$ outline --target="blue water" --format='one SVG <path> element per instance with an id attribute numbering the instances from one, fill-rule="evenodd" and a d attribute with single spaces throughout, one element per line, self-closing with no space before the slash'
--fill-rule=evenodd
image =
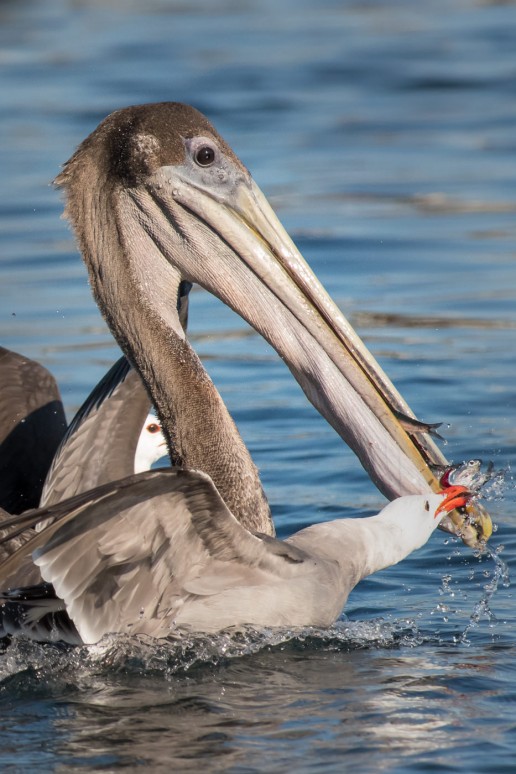
<path id="1" fill-rule="evenodd" d="M 516 560 L 516 495 L 511 471 L 516 467 L 516 11 L 513 2 L 348 2 L 344 0 L 211 0 L 102 0 L 17 0 L 0 6 L 0 343 L 45 363 L 58 378 L 69 417 L 119 353 L 90 296 L 86 275 L 50 182 L 78 143 L 114 108 L 145 101 L 184 100 L 205 111 L 255 176 L 309 262 L 419 416 L 428 421 L 443 421 L 447 457 L 455 461 L 479 456 L 506 470 L 503 488 L 487 504 L 499 528 L 491 541 L 510 568 Z M 137 769 L 230 771 L 513 772 L 516 768 L 516 619 L 512 588 L 499 583 L 479 621 L 471 620 L 493 577 L 495 563 L 437 532 L 427 546 L 402 563 L 363 582 L 350 597 L 345 618 L 329 631 L 245 639 L 239 643 L 208 641 L 163 647 L 108 642 L 103 651 L 15 642 L 0 655 L 0 765 L 5 771 Z M 259 465 L 281 537 L 313 521 L 373 512 L 383 501 L 350 453 L 313 409 L 274 352 L 232 313 L 202 291 L 192 299 L 191 336 Z"/>

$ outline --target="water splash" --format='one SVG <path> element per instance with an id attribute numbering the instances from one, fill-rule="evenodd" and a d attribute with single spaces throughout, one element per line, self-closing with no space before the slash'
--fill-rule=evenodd
<path id="1" fill-rule="evenodd" d="M 510 584 L 509 569 L 507 563 L 501 558 L 500 554 L 503 550 L 503 545 L 496 548 L 486 545 L 483 552 L 494 561 L 494 570 L 488 581 L 483 587 L 484 592 L 481 598 L 476 604 L 465 629 L 460 636 L 454 637 L 455 643 L 469 645 L 471 644 L 468 636 L 471 631 L 479 626 L 479 623 L 482 618 L 487 618 L 489 625 L 493 626 L 497 623 L 497 619 L 490 606 L 491 601 L 501 582 L 503 587 L 508 587 Z"/>
<path id="2" fill-rule="evenodd" d="M 268 652 L 276 650 L 292 653 L 303 651 L 348 652 L 366 648 L 387 649 L 402 647 L 416 647 L 426 640 L 412 619 L 387 620 L 379 618 L 366 621 L 340 620 L 328 628 L 315 627 L 254 630 L 245 628 L 228 630 L 212 635 L 187 635 L 160 640 L 144 636 L 108 635 L 95 645 L 75 647 L 56 643 L 39 643 L 23 638 L 16 638 L 5 648 L 0 661 L 0 687 L 15 684 L 26 689 L 61 684 L 78 686 L 96 676 L 136 675 L 149 677 L 158 674 L 170 679 L 181 677 L 196 671 L 224 666 L 231 660 L 251 656 L 263 651 Z"/>
<path id="3" fill-rule="evenodd" d="M 282 650 L 296 652 L 303 650 L 347 651 L 369 648 L 390 648 L 402 645 L 414 646 L 424 642 L 413 620 L 388 621 L 380 618 L 368 621 L 356 621 L 340 620 L 328 628 L 278 628 L 258 630 L 249 628 L 231 629 L 212 635 L 189 635 L 157 641 L 151 638 L 119 637 L 105 637 L 98 645 L 88 647 L 85 663 L 94 668 L 108 668 L 115 671 L 157 671 L 172 675 L 184 674 L 198 667 L 221 666 L 232 659 L 251 656 L 262 651 Z"/>

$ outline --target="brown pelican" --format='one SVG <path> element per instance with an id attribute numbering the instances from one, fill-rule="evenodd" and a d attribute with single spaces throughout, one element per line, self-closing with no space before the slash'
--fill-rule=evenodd
<path id="1" fill-rule="evenodd" d="M 40 364 L 13 351 L 0 346 L 0 507 L 12 514 L 20 513 L 27 509 L 37 507 L 49 467 L 66 430 L 66 419 L 58 387 L 51 373 Z"/>
<path id="2" fill-rule="evenodd" d="M 75 230 L 97 302 L 120 346 L 141 375 L 151 394 L 166 437 L 180 451 L 188 435 L 193 435 L 200 450 L 189 454 L 187 465 L 207 471 L 233 514 L 243 507 L 235 482 L 241 480 L 240 455 L 215 460 L 206 468 L 203 445 L 228 431 L 226 422 L 220 423 L 221 401 L 185 337 L 175 302 L 182 282 L 197 282 L 237 311 L 278 351 L 313 404 L 353 449 L 377 486 L 388 498 L 440 489 L 429 465 L 446 465 L 446 461 L 401 397 L 316 278 L 288 236 L 246 168 L 203 115 L 191 107 L 177 103 L 155 103 L 126 108 L 109 115 L 79 147 L 55 181 L 67 197 L 65 213 Z M 173 439 L 175 412 L 183 413 L 180 436 Z M 207 417 L 196 414 L 196 401 L 212 405 Z M 489 532 L 488 517 L 478 516 Z"/>
<path id="3" fill-rule="evenodd" d="M 87 545 L 97 551 L 97 526 L 116 514 L 114 530 L 121 540 L 108 562 L 109 584 L 100 564 L 98 579 L 85 578 L 86 586 L 97 589 L 99 608 L 122 591 L 134 600 L 145 597 L 144 586 L 159 582 L 165 590 L 188 561 L 188 535 L 194 540 L 189 516 L 184 524 L 186 543 L 179 541 L 174 524 L 181 521 L 172 505 L 192 513 L 205 538 L 218 545 L 217 559 L 232 552 L 231 534 L 216 530 L 217 520 L 239 524 L 239 547 L 259 539 L 276 556 L 282 545 L 251 534 L 270 518 L 257 473 L 217 391 L 187 341 L 177 310 L 181 284 L 197 282 L 227 303 L 269 341 L 285 361 L 311 401 L 354 450 L 378 487 L 389 497 L 420 494 L 410 506 L 435 512 L 439 501 L 428 493 L 440 488 L 429 466 L 447 463 L 426 432 L 429 427 L 418 422 L 303 260 L 244 166 L 205 118 L 193 108 L 173 102 L 124 108 L 108 117 L 81 145 L 56 180 L 66 195 L 66 214 L 75 229 L 97 301 L 117 341 L 147 386 L 170 447 L 191 471 L 154 472 L 92 492 L 90 497 L 60 504 L 61 517 L 23 550 L 35 551 L 44 579 L 55 584 L 65 598 L 78 570 L 73 557 L 84 554 L 81 566 L 93 562 Z M 489 516 L 472 511 L 476 524 L 466 524 L 463 516 L 454 517 L 464 539 L 472 545 L 490 533 Z M 172 537 L 184 550 L 179 567 L 165 560 Z M 384 560 L 398 562 L 395 543 L 412 550 L 401 538 L 392 542 Z M 7 585 L 18 560 L 12 557 L 0 571 Z M 68 568 L 61 552 L 53 565 L 52 551 L 63 544 L 70 550 Z M 152 577 L 132 587 L 131 579 L 146 567 Z M 407 506 L 399 503 L 391 512 L 405 518 Z M 374 532 L 370 532 L 371 552 L 378 549 Z M 163 610 L 155 606 L 147 615 L 161 617 Z M 127 516 L 133 507 L 142 525 Z M 296 564 L 290 553 L 285 563 Z M 163 497 L 155 493 L 162 485 Z"/>

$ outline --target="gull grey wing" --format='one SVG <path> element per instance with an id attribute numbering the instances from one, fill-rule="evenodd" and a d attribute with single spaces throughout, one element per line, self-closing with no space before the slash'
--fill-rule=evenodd
<path id="1" fill-rule="evenodd" d="M 52 460 L 66 429 L 66 420 L 57 384 L 49 371 L 36 362 L 0 346 L 0 505 L 10 513 L 18 513 L 38 505 L 44 480 Z"/>
<path id="2" fill-rule="evenodd" d="M 44 485 L 40 505 L 50 505 L 102 484 L 134 474 L 134 460 L 136 448 L 143 424 L 151 405 L 150 400 L 138 374 L 132 369 L 126 358 L 122 357 L 112 367 L 94 389 L 74 417 L 55 456 Z"/>
<path id="3" fill-rule="evenodd" d="M 32 554 L 43 578 L 54 585 L 57 596 L 64 600 L 69 615 L 85 642 L 95 642 L 108 632 L 145 633 L 162 636 L 174 626 L 174 618 L 191 596 L 215 594 L 227 586 L 263 584 L 270 577 L 290 576 L 292 568 L 306 560 L 303 552 L 270 539 L 266 541 L 243 528 L 228 510 L 209 477 L 197 471 L 183 470 L 159 470 L 133 477 L 133 484 L 81 509 L 77 515 L 51 527 L 52 536 Z"/>

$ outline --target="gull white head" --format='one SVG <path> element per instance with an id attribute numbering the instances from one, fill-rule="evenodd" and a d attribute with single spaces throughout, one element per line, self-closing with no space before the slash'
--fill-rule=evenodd
<path id="1" fill-rule="evenodd" d="M 167 448 L 165 439 L 158 419 L 154 414 L 149 413 L 146 418 L 139 438 L 135 454 L 135 460 L 134 473 L 140 473 L 150 469 L 153 464 L 161 458 L 167 455 Z"/>

